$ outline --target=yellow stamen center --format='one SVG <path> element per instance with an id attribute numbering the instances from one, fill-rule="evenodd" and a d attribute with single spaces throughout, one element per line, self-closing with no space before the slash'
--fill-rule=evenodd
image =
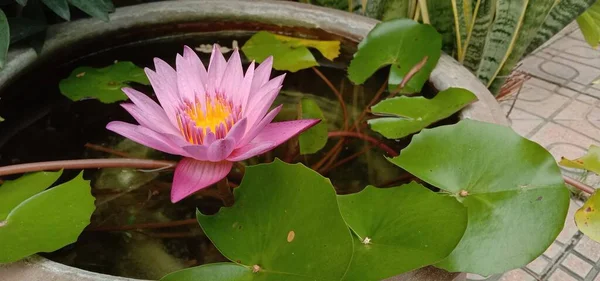
<path id="1" fill-rule="evenodd" d="M 208 128 L 214 133 L 219 126 L 226 121 L 228 117 L 233 113 L 230 106 L 218 100 L 214 102 L 206 105 L 206 114 L 202 110 L 202 105 L 199 103 L 194 104 L 194 106 L 189 108 L 185 110 L 185 112 L 191 120 L 195 122 L 195 126 L 199 128 Z"/>
<path id="2" fill-rule="evenodd" d="M 209 130 L 218 138 L 224 137 L 236 120 L 236 108 L 229 102 L 221 96 L 206 97 L 205 102 L 197 101 L 194 103 L 186 103 L 180 110 L 177 117 L 179 128 L 183 136 L 192 144 L 199 144 L 203 143 L 205 137 Z"/>

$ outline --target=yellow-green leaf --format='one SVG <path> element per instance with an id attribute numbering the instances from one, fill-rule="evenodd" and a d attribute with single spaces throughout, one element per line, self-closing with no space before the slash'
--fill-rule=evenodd
<path id="1" fill-rule="evenodd" d="M 260 31 L 252 36 L 243 46 L 242 50 L 247 57 L 260 63 L 270 56 L 273 56 L 273 69 L 295 72 L 299 70 L 319 65 L 310 51 L 308 47 L 314 48 L 321 52 L 323 56 L 331 60 L 335 59 L 339 55 L 340 41 L 321 41 L 296 38 L 274 34 L 264 31 Z"/>
<path id="2" fill-rule="evenodd" d="M 571 160 L 562 157 L 559 163 L 562 166 L 571 168 L 584 169 L 595 173 L 600 175 L 600 147 L 593 145 L 591 145 L 588 150 L 586 154 L 579 158 Z"/>
<path id="3" fill-rule="evenodd" d="M 597 48 L 600 42 L 600 2 L 597 2 L 577 18 L 577 22 L 585 39 L 590 46 Z"/>
<path id="4" fill-rule="evenodd" d="M 599 214 L 600 206 L 600 196 L 598 192 L 595 192 L 579 210 L 575 214 L 575 221 L 580 231 L 594 240 L 600 242 L 600 212 Z"/>
<path id="5" fill-rule="evenodd" d="M 314 40 L 299 38 L 292 37 L 280 35 L 275 35 L 275 38 L 285 43 L 289 43 L 292 48 L 295 48 L 303 46 L 306 47 L 312 47 L 316 49 L 326 58 L 330 60 L 333 60 L 339 56 L 340 52 L 340 41 L 328 41 Z"/>

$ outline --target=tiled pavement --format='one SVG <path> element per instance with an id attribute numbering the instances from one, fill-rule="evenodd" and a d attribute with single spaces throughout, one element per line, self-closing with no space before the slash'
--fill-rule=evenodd
<path id="1" fill-rule="evenodd" d="M 555 37 L 541 49 L 525 59 L 519 69 L 532 76 L 522 87 L 519 94 L 511 94 L 500 102 L 506 113 L 514 105 L 508 116 L 515 131 L 547 148 L 557 160 L 562 156 L 569 158 L 575 158 L 582 155 L 592 143 L 600 146 L 600 84 L 591 83 L 600 78 L 600 50 L 595 50 L 588 46 L 576 25 L 572 24 Z M 577 196 L 573 196 L 565 227 L 553 245 L 540 257 L 525 267 L 499 275 L 485 277 L 469 275 L 468 280 L 505 281 L 530 281 L 537 280 L 560 281 L 600 281 L 600 244 L 590 240 L 578 231 L 573 220 L 573 214 L 582 203 Z M 600 177 L 564 168 L 564 173 L 596 187 L 600 186 Z"/>

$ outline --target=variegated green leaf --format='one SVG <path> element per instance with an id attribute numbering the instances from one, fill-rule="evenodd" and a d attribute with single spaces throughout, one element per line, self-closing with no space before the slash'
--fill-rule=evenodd
<path id="1" fill-rule="evenodd" d="M 479 79 L 485 84 L 489 86 L 498 74 L 507 59 L 515 44 L 524 21 L 529 0 L 518 1 L 504 0 L 497 0 L 497 12 L 495 20 L 487 37 L 486 43 L 483 51 L 482 60 L 476 74 Z"/>
<path id="2" fill-rule="evenodd" d="M 457 43 L 457 56 L 462 56 L 463 52 L 463 47 L 467 37 L 467 19 L 472 17 L 464 14 L 471 8 L 465 8 L 471 4 L 467 3 L 471 1 L 467 0 L 451 0 L 453 7 L 452 6 L 454 17 L 454 21 L 455 34 L 458 33 L 460 38 L 456 37 Z"/>
<path id="3" fill-rule="evenodd" d="M 513 69 L 520 60 L 525 52 L 526 49 L 533 39 L 546 18 L 555 2 L 555 0 L 529 0 L 524 19 L 521 27 L 518 33 L 514 46 L 511 46 L 508 57 L 502 66 L 496 77 L 493 78 L 497 81 L 492 81 L 492 84 L 488 85 L 492 93 L 498 93 L 500 88 Z"/>
<path id="4" fill-rule="evenodd" d="M 409 1 L 405 0 L 388 0 L 385 6 L 381 20 L 384 21 L 401 18 L 405 18 L 413 16 L 409 14 Z M 368 3 L 375 2 L 375 0 L 373 0 Z"/>
<path id="5" fill-rule="evenodd" d="M 557 4 L 555 5 L 547 16 L 544 22 L 532 41 L 527 48 L 526 52 L 522 55 L 526 55 L 532 52 L 574 20 L 587 9 L 594 4 L 597 0 L 562 0 Z"/>
<path id="6" fill-rule="evenodd" d="M 475 21 L 468 35 L 468 40 L 465 44 L 464 56 L 462 60 L 463 65 L 473 72 L 475 72 L 479 66 L 482 56 L 487 36 L 490 30 L 491 25 L 493 21 L 496 7 L 496 0 L 477 0 L 476 7 L 476 14 Z"/>
<path id="7" fill-rule="evenodd" d="M 454 18 L 451 1 L 427 0 L 428 10 L 432 26 L 442 35 L 442 50 L 448 54 L 452 55 L 456 47 L 456 39 L 454 25 Z"/>

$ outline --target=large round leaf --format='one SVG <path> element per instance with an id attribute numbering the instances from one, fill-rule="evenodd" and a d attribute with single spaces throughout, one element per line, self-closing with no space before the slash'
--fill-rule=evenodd
<path id="1" fill-rule="evenodd" d="M 455 198 L 442 194 L 436 194 L 417 183 L 413 182 L 401 186 L 383 189 L 369 186 L 359 193 L 349 195 L 337 196 L 343 218 L 356 235 L 353 260 L 344 280 L 353 281 L 377 281 L 432 264 L 436 263 L 449 255 L 459 242 L 467 225 L 467 210 Z"/>
<path id="2" fill-rule="evenodd" d="M 246 266 L 233 263 L 216 263 L 212 264 L 208 264 L 196 267 L 184 269 L 167 275 L 159 280 L 162 281 L 201 281 L 205 280 L 216 281 L 228 281 L 232 280 L 241 281 L 248 281 L 252 280 L 252 269 Z"/>
<path id="3" fill-rule="evenodd" d="M 440 188 L 459 198 L 468 209 L 468 226 L 462 239 L 457 247 L 448 258 L 437 265 L 450 271 L 470 272 L 485 275 L 502 272 L 525 265 L 543 253 L 551 244 L 563 227 L 569 202 L 569 195 L 553 157 L 541 146 L 520 136 L 508 127 L 469 120 L 464 120 L 457 124 L 424 130 L 414 137 L 410 145 L 402 151 L 400 156 L 390 160 L 392 162 L 428 183 Z"/>
<path id="4" fill-rule="evenodd" d="M 329 180 L 300 164 L 291 165 L 278 160 L 272 163 L 248 167 L 239 188 L 234 191 L 236 201 L 233 207 L 221 209 L 216 215 L 206 216 L 198 213 L 198 221 L 207 235 L 224 256 L 233 261 L 257 270 L 252 280 L 283 280 L 281 276 L 297 276 L 293 280 L 340 280 L 348 267 L 352 256 L 352 238 L 349 230 L 339 212 L 334 189 Z"/>
<path id="5" fill-rule="evenodd" d="M 79 235 L 90 222 L 90 218 L 95 208 L 94 201 L 89 182 L 84 180 L 81 173 L 75 179 L 40 193 L 22 202 L 11 211 L 4 221 L 0 221 L 0 263 L 12 262 L 39 252 L 51 252 L 76 241 Z"/>
<path id="6" fill-rule="evenodd" d="M 432 26 L 419 23 L 409 19 L 399 19 L 380 23 L 376 25 L 359 45 L 356 53 L 348 68 L 348 76 L 351 81 L 358 84 L 362 84 L 381 67 L 391 65 L 389 84 L 391 88 L 395 88 L 409 71 L 413 67 L 421 61 L 424 57 L 428 57 L 427 61 L 423 67 L 413 76 L 402 90 L 403 93 L 410 93 L 419 92 L 437 63 L 441 54 L 441 36 Z"/>

